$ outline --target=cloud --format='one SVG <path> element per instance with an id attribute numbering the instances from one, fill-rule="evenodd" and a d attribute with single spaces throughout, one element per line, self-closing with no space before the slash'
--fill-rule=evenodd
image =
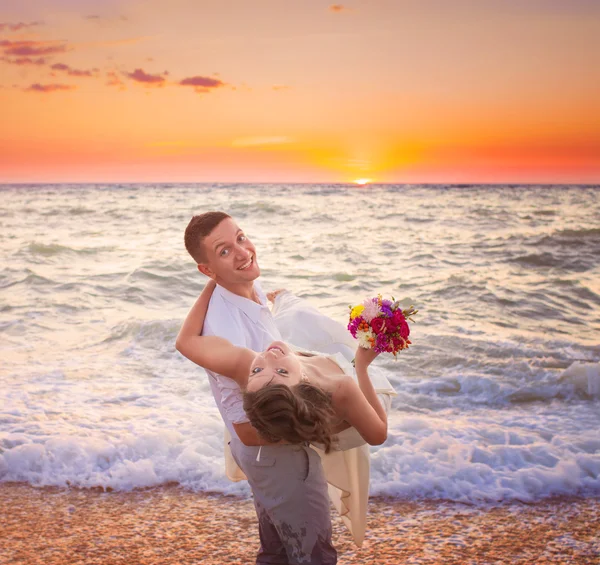
<path id="1" fill-rule="evenodd" d="M 84 19 L 93 21 L 97 22 L 102 25 L 107 24 L 113 24 L 116 22 L 128 22 L 129 18 L 123 15 L 119 16 L 104 16 L 97 14 L 91 14 L 83 16 Z"/>
<path id="2" fill-rule="evenodd" d="M 125 84 L 120 78 L 117 73 L 113 71 L 109 71 L 108 73 L 107 71 L 108 82 L 105 84 L 108 86 L 114 86 L 119 88 L 119 90 L 126 90 L 126 88 Z"/>
<path id="3" fill-rule="evenodd" d="M 133 73 L 125 73 L 126 76 L 133 80 L 144 84 L 148 86 L 164 86 L 166 79 L 162 76 L 164 75 L 168 75 L 168 72 L 165 72 L 161 75 L 152 75 L 145 72 L 140 68 L 136 68 Z"/>
<path id="4" fill-rule="evenodd" d="M 218 79 L 209 77 L 197 76 L 182 79 L 178 84 L 182 86 L 190 86 L 194 87 L 195 92 L 200 93 L 207 93 L 214 89 L 226 86 L 226 83 Z"/>
<path id="5" fill-rule="evenodd" d="M 272 88 L 275 91 L 288 90 L 291 88 L 287 85 L 273 85 Z"/>
<path id="6" fill-rule="evenodd" d="M 0 43 L 0 47 L 6 56 L 20 56 L 25 57 L 57 54 L 66 52 L 68 49 L 67 45 L 61 41 L 16 41 L 2 40 Z"/>
<path id="7" fill-rule="evenodd" d="M 42 58 L 33 59 L 28 57 L 23 57 L 15 59 L 9 59 L 1 56 L 0 60 L 10 64 L 13 64 L 21 66 L 28 65 L 36 65 L 40 66 L 46 64 L 46 59 Z"/>
<path id="8" fill-rule="evenodd" d="M 345 5 L 338 4 L 334 4 L 329 7 L 329 10 L 335 13 L 339 13 L 343 11 L 347 11 L 349 9 L 344 6 Z"/>
<path id="9" fill-rule="evenodd" d="M 283 144 L 292 143 L 293 139 L 286 136 L 258 136 L 254 137 L 238 138 L 232 142 L 232 147 L 251 147 Z"/>
<path id="10" fill-rule="evenodd" d="M 90 77 L 95 76 L 92 74 L 99 71 L 95 68 L 91 70 L 82 70 L 74 69 L 68 65 L 60 63 L 56 63 L 49 67 L 53 70 L 64 71 L 70 76 L 83 77 Z"/>
<path id="11" fill-rule="evenodd" d="M 57 91 L 72 90 L 76 88 L 76 87 L 72 85 L 58 84 L 53 84 L 43 85 L 39 83 L 34 83 L 29 87 L 24 90 L 27 91 L 44 93 L 48 93 Z"/>
<path id="12" fill-rule="evenodd" d="M 9 31 L 19 31 L 19 30 L 31 27 L 38 26 L 44 23 L 40 21 L 38 21 L 28 23 L 20 22 L 15 24 L 5 23 L 0 23 L 0 31 L 8 30 Z"/>

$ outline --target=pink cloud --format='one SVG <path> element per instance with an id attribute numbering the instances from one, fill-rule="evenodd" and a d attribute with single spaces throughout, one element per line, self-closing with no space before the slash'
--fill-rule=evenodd
<path id="1" fill-rule="evenodd" d="M 330 5 L 330 11 L 337 13 L 341 12 L 348 9 L 343 5 L 340 4 Z"/>
<path id="2" fill-rule="evenodd" d="M 166 72 L 161 75 L 153 75 L 146 73 L 140 68 L 138 68 L 132 73 L 125 73 L 128 77 L 137 82 L 144 83 L 149 86 L 164 86 L 165 82 L 165 79 L 163 75 L 169 74 Z"/>
<path id="3" fill-rule="evenodd" d="M 48 93 L 56 91 L 72 90 L 77 87 L 71 85 L 57 84 L 53 84 L 43 85 L 39 83 L 34 83 L 29 87 L 24 90 L 26 91 L 39 92 L 44 93 Z"/>
<path id="4" fill-rule="evenodd" d="M 124 90 L 126 89 L 125 84 L 119 77 L 117 73 L 113 71 L 109 71 L 108 73 L 107 71 L 108 82 L 105 84 L 108 86 L 115 86 L 119 88 L 119 90 Z"/>
<path id="5" fill-rule="evenodd" d="M 15 59 L 10 59 L 3 57 L 0 60 L 1 60 L 7 63 L 21 66 L 28 65 L 45 65 L 47 61 L 43 58 L 34 59 L 27 57 L 23 57 Z"/>
<path id="6" fill-rule="evenodd" d="M 84 77 L 92 77 L 94 72 L 99 70 L 95 68 L 91 70 L 80 70 L 72 68 L 68 65 L 60 63 L 56 63 L 51 66 L 51 70 L 65 71 L 69 76 Z"/>
<path id="7" fill-rule="evenodd" d="M 2 40 L 0 42 L 0 46 L 6 56 L 20 56 L 27 57 L 32 56 L 49 55 L 66 52 L 68 49 L 66 44 L 60 42 L 46 41 L 16 41 Z"/>
<path id="8" fill-rule="evenodd" d="M 190 86 L 194 87 L 195 92 L 200 93 L 207 93 L 211 91 L 211 89 L 219 88 L 227 85 L 221 80 L 209 77 L 197 76 L 182 79 L 178 84 L 182 86 Z"/>
<path id="9" fill-rule="evenodd" d="M 11 31 L 18 31 L 22 29 L 40 25 L 44 23 L 36 21 L 28 23 L 20 22 L 15 24 L 5 23 L 0 23 L 0 31 L 8 30 Z"/>

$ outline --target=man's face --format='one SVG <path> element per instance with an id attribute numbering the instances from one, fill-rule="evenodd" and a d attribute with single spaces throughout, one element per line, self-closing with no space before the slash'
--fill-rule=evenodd
<path id="1" fill-rule="evenodd" d="M 206 270 L 200 269 L 205 274 L 220 284 L 225 286 L 254 281 L 260 274 L 260 270 L 256 256 L 256 250 L 254 246 L 244 233 L 231 218 L 225 218 L 203 241 L 207 262 L 203 265 Z"/>

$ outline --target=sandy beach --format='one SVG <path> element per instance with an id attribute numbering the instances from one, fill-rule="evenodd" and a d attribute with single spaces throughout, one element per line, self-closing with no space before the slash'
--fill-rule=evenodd
<path id="1" fill-rule="evenodd" d="M 186 491 L 175 485 L 130 492 L 104 492 L 100 490 L 37 488 L 17 482 L 0 485 L 0 563 L 17 565 L 128 564 L 161 565 L 202 563 L 207 564 L 253 564 L 257 546 L 257 525 L 251 500 Z M 560 498 L 529 505 L 520 503 L 481 507 L 441 501 L 415 502 L 371 499 L 367 538 L 362 548 L 356 548 L 339 517 L 334 517 L 334 542 L 338 550 L 339 564 L 495 564 L 565 564 L 590 565 L 600 563 L 600 499 Z"/>

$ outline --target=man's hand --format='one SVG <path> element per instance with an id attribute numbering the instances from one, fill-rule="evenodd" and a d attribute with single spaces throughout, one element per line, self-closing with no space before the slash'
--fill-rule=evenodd
<path id="1" fill-rule="evenodd" d="M 255 428 L 249 423 L 244 423 L 238 424 L 234 423 L 233 426 L 240 440 L 244 445 L 249 446 L 254 446 L 267 445 L 268 443 L 265 439 L 260 436 Z"/>
<path id="2" fill-rule="evenodd" d="M 272 291 L 267 293 L 266 295 L 268 300 L 273 303 L 278 295 L 287 290 L 285 289 L 277 289 L 279 290 Z"/>

